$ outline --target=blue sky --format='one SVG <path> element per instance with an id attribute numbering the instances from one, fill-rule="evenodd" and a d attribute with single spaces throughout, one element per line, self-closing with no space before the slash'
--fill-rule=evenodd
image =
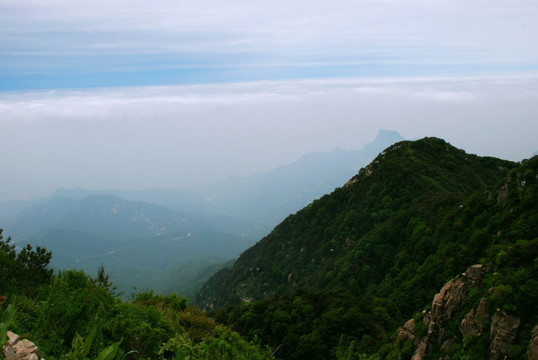
<path id="1" fill-rule="evenodd" d="M 48 195 L 58 187 L 101 189 L 183 188 L 232 176 L 244 176 L 286 164 L 311 151 L 328 151 L 334 148 L 357 149 L 373 139 L 379 128 L 396 130 L 409 139 L 438 136 L 469 152 L 517 160 L 530 157 L 538 148 L 538 3 L 534 0 L 307 0 L 201 0 L 197 1 L 175 0 L 0 0 L 0 172 L 10 175 L 0 177 L 0 201 Z"/>
<path id="2" fill-rule="evenodd" d="M 238 0 L 224 1 L 208 0 L 196 1 L 58 0 L 48 1 L 26 0 L 1 0 L 0 5 L 0 90 L 79 88 L 107 86 L 160 85 L 292 79 L 300 78 L 475 74 L 535 70 L 538 66 L 538 2 L 531 0 L 489 1 L 439 0 L 340 0 L 250 1 Z"/>

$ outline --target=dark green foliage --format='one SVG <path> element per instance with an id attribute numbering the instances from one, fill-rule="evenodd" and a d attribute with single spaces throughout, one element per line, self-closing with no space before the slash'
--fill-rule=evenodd
<path id="1" fill-rule="evenodd" d="M 12 304 L 8 306 L 3 315 L 0 322 L 0 344 L 5 344 L 8 340 L 7 332 L 9 328 L 13 322 L 16 311 L 15 307 Z M 1 306 L 1 301 L 0 304 Z"/>
<path id="2" fill-rule="evenodd" d="M 261 299 L 302 287 L 321 290 L 345 287 L 351 294 L 389 297 L 399 306 L 403 314 L 411 315 L 415 309 L 425 303 L 445 281 L 479 259 L 492 234 L 500 230 L 482 226 L 491 214 L 486 210 L 496 199 L 484 202 L 484 191 L 493 186 L 517 164 L 506 161 L 467 154 L 438 139 L 428 138 L 419 141 L 398 143 L 390 147 L 344 186 L 314 202 L 276 227 L 271 234 L 243 253 L 231 269 L 222 270 L 203 286 L 198 298 L 198 304 L 203 307 L 220 307 L 236 303 L 241 299 Z M 470 233 L 469 226 L 477 230 Z"/>
<path id="3" fill-rule="evenodd" d="M 376 358 L 410 358 L 414 350 L 408 346 L 381 345 L 374 333 L 365 333 L 338 345 L 338 334 L 328 342 L 320 331 L 323 315 L 315 312 L 299 322 L 317 325 L 292 337 L 290 341 L 276 340 L 255 309 L 274 309 L 280 320 L 271 323 L 273 333 L 280 334 L 295 328 L 282 325 L 288 318 L 279 309 L 283 296 L 290 296 L 298 288 L 320 291 L 342 288 L 350 295 L 360 300 L 366 296 L 387 299 L 397 310 L 389 313 L 398 313 L 407 319 L 428 305 L 445 282 L 477 263 L 491 264 L 495 271 L 473 295 L 474 308 L 491 287 L 496 288 L 488 305 L 491 312 L 499 308 L 522 319 L 519 333 L 528 335 L 518 337 L 516 345 L 523 349 L 532 328 L 538 322 L 536 308 L 538 301 L 538 238 L 537 157 L 518 164 L 493 158 L 483 158 L 463 152 L 438 139 L 424 139 L 419 141 L 398 143 L 388 149 L 342 188 L 314 202 L 276 227 L 271 234 L 243 253 L 233 266 L 216 274 L 201 289 L 198 304 L 207 308 L 218 308 L 246 300 L 262 300 L 223 312 L 230 315 L 226 320 L 243 334 L 250 336 L 257 335 L 272 346 L 295 343 L 294 353 L 314 347 L 317 352 L 324 352 L 319 346 L 325 345 L 332 357 L 336 348 L 344 349 L 353 342 L 355 354 L 376 352 Z M 464 343 L 458 328 L 460 320 L 472 308 L 470 302 L 448 326 L 445 337 L 457 336 L 460 347 L 452 352 L 460 358 L 483 358 L 489 347 L 488 338 L 469 339 Z M 385 307 L 362 309 L 361 317 L 378 313 L 375 323 L 387 333 L 396 330 L 384 314 Z M 439 350 L 432 346 L 432 359 L 441 357 Z M 338 319 L 338 311 L 330 314 Z"/>
<path id="4" fill-rule="evenodd" d="M 60 360 L 86 360 L 89 353 L 95 337 L 98 328 L 94 328 L 92 332 L 85 339 L 77 334 L 76 338 L 73 340 L 71 352 L 69 354 L 60 356 Z M 121 340 L 107 347 L 100 352 L 95 359 L 98 360 L 112 360 L 116 358 L 123 359 L 123 351 L 120 350 Z"/>
<path id="5" fill-rule="evenodd" d="M 124 338 L 123 346 L 127 349 L 137 351 L 136 357 L 141 358 L 146 358 L 154 356 L 159 351 L 161 344 L 174 336 L 172 325 L 165 320 L 160 312 L 153 306 L 131 306 L 130 304 L 122 303 L 117 307 L 118 315 L 111 319 L 105 330 L 113 340 Z"/>
<path id="6" fill-rule="evenodd" d="M 117 300 L 105 289 L 98 286 L 82 271 L 67 270 L 54 277 L 52 283 L 47 287 L 41 287 L 40 294 L 37 298 L 17 298 L 19 313 L 17 331 L 26 334 L 37 342 L 41 349 L 47 354 L 57 357 L 68 352 L 74 339 L 77 334 L 88 334 L 96 326 L 103 326 L 106 318 L 117 304 Z"/>
<path id="7" fill-rule="evenodd" d="M 246 303 L 222 311 L 217 314 L 217 320 L 228 324 L 251 339 L 258 338 L 275 350 L 275 356 L 284 359 L 319 359 L 334 358 L 337 347 L 343 340 L 347 344 L 354 342 L 354 352 L 374 352 L 388 329 L 394 328 L 400 319 L 397 309 L 390 301 L 365 297 L 358 298 L 348 294 L 343 290 L 333 291 L 311 292 L 299 290 L 290 295 L 284 295 L 250 304 Z"/>
<path id="8" fill-rule="evenodd" d="M 0 294 L 9 295 L 17 293 L 22 294 L 29 294 L 36 291 L 39 285 L 49 283 L 53 271 L 47 267 L 52 257 L 52 253 L 39 246 L 34 250 L 31 245 L 26 245 L 17 253 L 15 246 L 11 242 L 11 237 L 4 241 L 2 234 L 3 230 L 0 228 Z"/>
<path id="9" fill-rule="evenodd" d="M 16 279 L 35 276 L 26 282 L 8 281 L 9 287 L 2 283 L 5 292 L 8 305 L 1 308 L 0 336 L 4 340 L 6 328 L 34 342 L 48 359 L 90 359 L 111 360 L 115 358 L 136 359 L 181 359 L 184 351 L 190 354 L 191 359 L 217 358 L 222 359 L 271 359 L 270 350 L 261 348 L 257 343 L 246 341 L 233 331 L 217 324 L 203 313 L 186 305 L 187 300 L 175 294 L 157 295 L 151 290 L 139 293 L 129 302 L 121 301 L 113 292 L 114 287 L 110 282 L 104 268 L 100 267 L 97 278 L 92 278 L 80 270 L 65 270 L 55 274 L 45 268 L 51 255 L 43 249 L 33 250 L 26 246 L 18 254 L 8 240 L 0 243 L 0 258 L 5 269 Z M 182 339 L 182 346 L 177 346 L 176 339 Z M 17 307 L 16 318 L 12 315 Z"/>
<path id="10" fill-rule="evenodd" d="M 508 176 L 497 183 L 492 191 L 469 197 L 464 203 L 464 207 L 473 207 L 476 211 L 464 210 L 453 222 L 463 224 L 461 230 L 470 241 L 462 245 L 456 254 L 460 256 L 475 252 L 481 256 L 479 261 L 492 267 L 480 286 L 470 292 L 465 306 L 449 321 L 444 326 L 445 330 L 443 340 L 456 339 L 456 350 L 441 352 L 439 344 L 430 344 L 428 359 L 438 359 L 448 354 L 454 359 L 486 359 L 490 357 L 489 328 L 492 320 L 488 317 L 483 324 L 484 334 L 476 338 L 470 336 L 462 337 L 459 328 L 461 320 L 471 309 L 475 309 L 482 298 L 486 297 L 489 317 L 497 312 L 516 316 L 520 321 L 515 342 L 506 354 L 512 359 L 524 359 L 532 328 L 538 323 L 538 313 L 535 308 L 538 301 L 538 200 L 536 189 L 538 185 L 536 178 L 538 167 L 538 157 L 533 157 L 512 170 Z M 422 324 L 422 317 L 415 317 L 415 324 Z M 487 238 L 477 243 L 473 240 Z M 416 329 L 417 334 L 425 329 Z"/>

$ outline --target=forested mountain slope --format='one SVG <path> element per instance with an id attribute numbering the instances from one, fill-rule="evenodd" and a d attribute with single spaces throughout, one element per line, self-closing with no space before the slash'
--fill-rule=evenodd
<path id="1" fill-rule="evenodd" d="M 467 154 L 439 139 L 428 138 L 417 141 L 399 143 L 390 147 L 344 186 L 289 217 L 270 234 L 240 256 L 234 265 L 215 274 L 200 290 L 198 302 L 207 309 L 221 309 L 216 317 L 251 339 L 259 338 L 274 349 L 276 357 L 284 359 L 490 359 L 527 359 L 530 354 L 538 354 L 538 211 L 538 156 L 518 163 Z"/>
<path id="2" fill-rule="evenodd" d="M 488 221 L 480 216 L 486 209 L 474 204 L 517 164 L 507 161 L 468 154 L 439 139 L 426 138 L 421 140 L 400 142 L 388 148 L 344 186 L 316 201 L 278 225 L 271 233 L 241 255 L 233 267 L 222 270 L 210 279 L 199 293 L 198 304 L 209 309 L 264 298 L 302 287 L 315 290 L 345 288 L 352 294 L 367 294 L 393 298 L 403 313 L 407 315 L 426 302 L 445 281 L 476 261 L 490 239 L 490 233 L 473 233 L 472 223 Z M 498 229 L 488 230 L 495 233 Z"/>

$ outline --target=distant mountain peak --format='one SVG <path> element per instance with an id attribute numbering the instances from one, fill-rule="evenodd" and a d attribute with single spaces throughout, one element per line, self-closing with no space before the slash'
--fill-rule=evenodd
<path id="1" fill-rule="evenodd" d="M 398 142 L 405 140 L 397 131 L 383 129 L 379 129 L 377 134 L 373 141 L 365 145 L 360 151 L 363 158 L 371 159 L 388 147 Z"/>
<path id="2" fill-rule="evenodd" d="M 383 140 L 384 139 L 389 139 L 393 140 L 394 139 L 398 139 L 402 140 L 404 139 L 397 131 L 384 129 L 379 129 L 376 136 L 374 140 L 374 142 Z"/>

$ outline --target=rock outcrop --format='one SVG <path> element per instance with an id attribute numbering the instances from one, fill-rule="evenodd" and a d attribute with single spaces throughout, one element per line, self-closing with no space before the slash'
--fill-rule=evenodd
<path id="1" fill-rule="evenodd" d="M 488 310 L 488 298 L 495 292 L 494 288 L 489 289 L 476 307 L 471 309 L 464 315 L 459 324 L 459 331 L 462 336 L 445 337 L 445 328 L 448 321 L 460 321 L 453 317 L 465 307 L 470 289 L 479 288 L 485 272 L 484 265 L 472 265 L 466 272 L 445 284 L 439 293 L 434 296 L 431 311 L 424 311 L 422 321 L 426 328 L 420 334 L 416 332 L 417 325 L 413 319 L 406 322 L 404 326 L 399 330 L 397 337 L 399 343 L 409 342 L 413 344 L 414 348 L 412 360 L 423 360 L 433 348 L 444 354 L 450 353 L 463 346 L 463 339 L 487 337 L 489 344 L 489 359 L 498 360 L 507 358 L 509 351 L 518 335 L 518 331 L 521 320 L 515 316 L 498 309 L 491 316 Z M 532 331 L 527 353 L 528 359 L 538 360 L 538 324 Z M 439 359 L 450 359 L 449 355 L 445 355 Z M 487 348 L 483 349 L 488 352 Z"/>
<path id="2" fill-rule="evenodd" d="M 535 325 L 533 329 L 531 335 L 531 340 L 528 347 L 527 352 L 527 356 L 528 360 L 538 360 L 538 325 Z"/>
<path id="3" fill-rule="evenodd" d="M 28 340 L 24 339 L 21 340 L 19 336 L 10 331 L 7 332 L 9 340 L 3 347 L 3 354 L 6 360 L 39 360 L 43 358 L 41 352 L 35 344 Z"/>
<path id="4" fill-rule="evenodd" d="M 461 333 L 463 337 L 470 335 L 473 337 L 480 337 L 483 333 L 483 328 L 484 322 L 489 316 L 487 309 L 487 299 L 489 295 L 494 291 L 491 288 L 487 295 L 482 298 L 477 308 L 478 309 L 472 309 L 464 318 L 461 322 L 459 328 Z"/>
<path id="5" fill-rule="evenodd" d="M 416 347 L 412 360 L 420 360 L 424 358 L 427 353 L 428 347 L 433 343 L 440 345 L 445 331 L 443 327 L 444 322 L 451 319 L 454 314 L 465 304 L 469 290 L 480 285 L 483 275 L 483 264 L 477 264 L 468 268 L 466 272 L 456 278 L 451 280 L 445 284 L 439 293 L 434 296 L 431 310 L 424 313 L 423 321 L 427 328 L 427 334 L 420 339 L 416 339 L 414 332 L 414 322 L 411 324 L 409 320 L 399 332 L 398 336 L 399 342 L 408 341 L 412 342 Z M 468 323 L 464 327 L 465 329 L 477 326 L 474 322 L 474 314 L 469 316 Z M 450 346 L 447 343 L 442 345 Z"/>
<path id="6" fill-rule="evenodd" d="M 403 328 L 400 328 L 399 331 L 397 338 L 400 343 L 408 342 L 415 343 L 416 336 L 415 336 L 414 332 L 415 326 L 414 319 L 410 319 L 404 324 Z"/>
<path id="7" fill-rule="evenodd" d="M 490 334 L 491 345 L 490 348 L 491 360 L 497 360 L 504 359 L 516 337 L 518 328 L 520 323 L 520 319 L 512 315 L 509 315 L 499 309 L 492 317 L 492 322 Z"/>

